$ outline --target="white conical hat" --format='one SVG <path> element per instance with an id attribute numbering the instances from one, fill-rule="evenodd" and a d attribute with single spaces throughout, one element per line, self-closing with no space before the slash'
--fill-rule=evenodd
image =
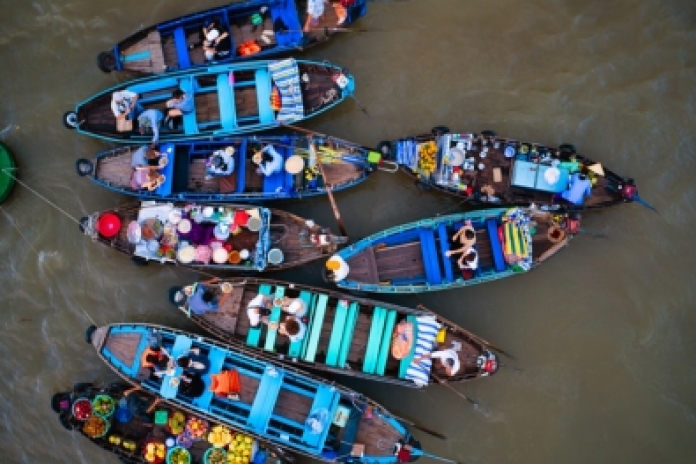
<path id="1" fill-rule="evenodd" d="M 597 164 L 590 165 L 587 169 L 591 171 L 600 176 L 604 176 L 606 174 L 605 173 L 601 164 L 602 163 L 595 163 Z"/>
<path id="2" fill-rule="evenodd" d="M 285 165 L 285 169 L 288 173 L 293 174 L 298 174 L 303 170 L 304 166 L 304 161 L 302 157 L 298 155 L 293 155 L 286 160 Z"/>

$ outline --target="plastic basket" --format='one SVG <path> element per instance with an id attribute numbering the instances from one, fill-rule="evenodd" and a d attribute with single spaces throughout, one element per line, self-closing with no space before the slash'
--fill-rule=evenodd
<path id="1" fill-rule="evenodd" d="M 84 397 L 78 399 L 73 402 L 71 411 L 73 416 L 76 420 L 82 421 L 86 421 L 94 413 L 91 403 L 89 399 Z M 80 404 L 84 403 L 89 404 L 90 410 L 90 414 L 87 416 L 83 418 L 78 418 L 77 414 L 76 413 L 76 406 L 79 402 Z"/>
<path id="2" fill-rule="evenodd" d="M 101 438 L 108 434 L 111 425 L 110 421 L 106 420 L 105 418 L 100 416 L 95 415 L 90 418 L 90 420 L 100 420 L 105 424 L 104 431 L 100 434 L 96 435 L 92 435 L 85 433 L 88 437 L 95 439 L 97 438 Z"/>
<path id="3" fill-rule="evenodd" d="M 116 402 L 111 396 L 107 395 L 99 394 L 101 395 L 96 395 L 92 402 L 92 409 L 94 414 L 101 417 L 106 418 L 110 417 L 113 414 L 116 407 Z M 105 399 L 110 400 L 111 408 L 110 410 L 105 412 L 99 408 L 96 407 L 97 401 Z"/>
<path id="4" fill-rule="evenodd" d="M 205 453 L 203 457 L 203 464 L 210 464 L 209 459 L 210 454 L 214 451 L 218 452 L 223 454 L 223 462 L 227 462 L 227 454 L 225 450 L 221 448 L 210 447 Z"/>
<path id="5" fill-rule="evenodd" d="M 173 453 L 177 450 L 183 450 L 188 458 L 187 463 L 191 464 L 191 454 L 187 449 L 180 446 L 176 446 L 169 449 L 166 456 L 166 463 L 168 464 L 172 464 L 171 461 L 171 457 Z"/>

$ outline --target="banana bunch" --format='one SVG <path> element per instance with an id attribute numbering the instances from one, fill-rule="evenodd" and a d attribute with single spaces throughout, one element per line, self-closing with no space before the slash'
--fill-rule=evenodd
<path id="1" fill-rule="evenodd" d="M 437 167 L 437 146 L 434 141 L 430 141 L 420 145 L 419 150 L 418 167 L 425 175 L 429 175 L 435 171 Z"/>

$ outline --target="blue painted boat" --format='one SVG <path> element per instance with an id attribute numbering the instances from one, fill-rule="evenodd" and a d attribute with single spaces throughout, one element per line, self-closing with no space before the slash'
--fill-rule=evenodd
<path id="1" fill-rule="evenodd" d="M 504 278 L 531 270 L 562 249 L 579 230 L 580 216 L 576 213 L 561 213 L 515 207 L 480 210 L 420 220 L 381 231 L 344 248 L 327 261 L 326 277 L 342 289 L 381 293 L 419 293 L 465 287 Z M 474 238 L 469 240 L 457 233 L 464 230 L 470 220 Z M 468 262 L 475 263 L 474 269 L 466 268 Z M 464 259 L 472 252 L 470 259 Z"/>
<path id="2" fill-rule="evenodd" d="M 93 161 L 81 160 L 78 173 L 91 173 L 90 178 L 95 184 L 117 192 L 144 200 L 212 202 L 235 202 L 301 198 L 326 194 L 328 185 L 335 192 L 355 186 L 366 180 L 367 176 L 382 164 L 381 156 L 376 152 L 356 144 L 332 137 L 320 136 L 310 137 L 293 132 L 283 135 L 262 135 L 242 136 L 232 139 L 164 143 L 158 148 L 167 161 L 158 171 L 165 176 L 166 181 L 153 190 L 144 189 L 137 179 L 144 173 L 135 171 L 132 166 L 132 158 L 147 148 L 135 145 L 122 145 L 99 153 Z M 269 145 L 273 147 L 274 152 L 281 156 L 283 164 L 280 170 L 269 176 L 259 174 L 253 160 L 253 155 Z M 215 158 L 224 151 L 231 153 L 232 173 L 212 177 L 207 171 Z M 317 160 L 322 163 L 323 173 L 317 165 Z"/>
<path id="3" fill-rule="evenodd" d="M 166 327 L 144 324 L 114 324 L 98 328 L 90 327 L 87 338 L 104 362 L 128 382 L 157 395 L 169 404 L 250 435 L 272 447 L 304 455 L 325 462 L 396 463 L 395 445 L 411 444 L 410 457 L 414 460 L 425 453 L 401 421 L 383 407 L 357 392 L 288 366 L 273 363 L 239 347 L 233 348 L 211 340 Z M 173 361 L 181 356 L 190 355 L 192 349 L 196 355 L 196 362 L 207 366 L 202 377 L 208 388 L 225 371 L 239 376 L 239 387 L 229 391 L 239 395 L 231 400 L 228 395 L 216 395 L 210 387 L 195 399 L 179 391 L 182 368 Z M 152 338 L 153 329 L 157 330 L 161 346 L 169 354 L 170 366 L 161 376 L 154 376 L 150 368 L 141 368 L 141 358 Z"/>
<path id="4" fill-rule="evenodd" d="M 291 363 L 299 367 L 415 388 L 441 383 L 439 379 L 446 379 L 448 383 L 460 383 L 492 376 L 498 369 L 498 356 L 492 352 L 499 349 L 483 339 L 452 322 L 422 307 L 411 308 L 321 288 L 274 280 L 246 277 L 194 283 L 186 287 L 173 287 L 170 291 L 170 301 L 194 322 L 220 340 L 269 357 L 273 360 Z M 275 302 L 268 321 L 278 323 L 287 313 L 289 305 L 301 299 L 304 309 L 302 317 L 307 317 L 306 334 L 301 340 L 293 341 L 273 327 L 263 324 L 251 328 L 249 317 L 244 315 L 250 301 L 260 294 Z M 456 370 L 448 370 L 442 363 L 420 357 L 435 350 L 439 346 L 456 347 Z M 201 301 L 204 292 L 212 292 L 220 303 L 215 310 Z M 395 344 L 394 332 L 403 334 L 404 345 Z M 408 350 L 400 351 L 406 345 Z"/>
<path id="5" fill-rule="evenodd" d="M 284 60 L 243 62 L 174 72 L 161 76 L 153 76 L 122 83 L 100 92 L 77 105 L 74 111 L 64 114 L 64 125 L 82 134 L 114 142 L 140 143 L 178 141 L 219 138 L 269 129 L 307 119 L 332 108 L 354 93 L 354 79 L 345 69 L 331 63 L 289 59 Z M 160 122 L 143 134 L 138 126 L 137 116 L 148 110 L 156 110 L 164 114 L 167 110 L 166 104 L 175 90 L 180 90 L 193 99 L 193 111 L 183 114 L 181 123 L 174 126 Z M 117 91 L 127 91 L 138 95 L 138 103 L 131 127 L 117 127 L 116 117 L 112 109 L 112 94 Z M 274 95 L 278 96 L 277 106 L 271 103 Z M 151 134 L 157 128 L 158 137 Z"/>
<path id="6" fill-rule="evenodd" d="M 100 53 L 97 59 L 98 66 L 103 72 L 120 71 L 148 74 L 156 74 L 216 64 L 224 64 L 251 59 L 265 59 L 274 56 L 303 50 L 308 47 L 325 42 L 338 33 L 352 31 L 346 28 L 367 13 L 367 0 L 353 0 L 343 13 L 341 8 L 324 5 L 324 14 L 318 22 L 304 31 L 307 0 L 252 0 L 233 3 L 187 15 L 144 28 L 116 44 L 110 51 Z M 214 20 L 219 21 L 223 32 L 227 32 L 230 38 L 229 53 L 215 55 L 212 61 L 207 61 L 202 48 L 190 46 L 200 42 L 202 29 Z M 256 53 L 246 54 L 244 44 L 256 44 Z M 339 14 L 345 14 L 345 21 L 338 26 Z"/>

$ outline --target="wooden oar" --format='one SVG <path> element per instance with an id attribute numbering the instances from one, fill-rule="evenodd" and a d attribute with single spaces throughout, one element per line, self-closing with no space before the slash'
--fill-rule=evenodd
<path id="1" fill-rule="evenodd" d="M 447 381 L 440 378 L 438 376 L 431 372 L 431 377 L 432 377 L 440 384 L 446 387 L 459 396 L 477 407 L 478 403 L 464 394 L 455 389 L 450 385 L 447 382 Z"/>
<path id="2" fill-rule="evenodd" d="M 333 196 L 332 189 L 326 182 L 327 178 L 324 171 L 323 165 L 317 155 L 317 165 L 320 171 L 325 183 L 327 194 L 329 198 L 340 232 L 346 238 L 348 235 L 342 220 L 341 215 L 335 200 Z M 316 150 L 316 148 L 314 148 L 314 144 L 311 144 L 311 147 Z"/>

